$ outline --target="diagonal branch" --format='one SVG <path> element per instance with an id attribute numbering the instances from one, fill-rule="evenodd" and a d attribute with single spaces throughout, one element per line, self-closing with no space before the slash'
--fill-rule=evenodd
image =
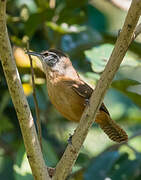
<path id="1" fill-rule="evenodd" d="M 36 180 L 50 180 L 47 170 L 46 166 L 43 159 L 42 154 L 39 143 L 35 127 L 32 115 L 27 101 L 25 97 L 20 78 L 14 59 L 7 31 L 6 22 L 6 0 L 0 0 L 0 55 L 1 61 L 8 86 L 12 99 L 17 115 L 21 129 L 26 149 L 27 155 L 32 171 L 33 175 Z"/>
<path id="2" fill-rule="evenodd" d="M 76 160 L 82 145 L 91 126 L 96 116 L 96 114 L 103 100 L 105 94 L 111 83 L 113 78 L 119 67 L 127 51 L 129 46 L 134 38 L 135 35 L 134 32 L 140 16 L 141 14 L 141 1 L 139 0 L 133 0 L 130 8 L 126 17 L 124 25 L 122 29 L 115 45 L 115 47 L 107 64 L 104 71 L 101 76 L 99 81 L 90 99 L 90 104 L 85 110 L 81 118 L 80 122 L 75 131 L 72 137 L 72 143 L 68 145 L 64 153 L 64 154 L 59 162 L 56 167 L 56 171 L 53 180 L 65 180 L 68 175 L 71 171 L 72 167 L 74 164 Z"/>

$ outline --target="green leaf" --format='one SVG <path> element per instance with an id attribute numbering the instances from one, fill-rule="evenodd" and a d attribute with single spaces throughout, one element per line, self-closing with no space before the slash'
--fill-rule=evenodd
<path id="1" fill-rule="evenodd" d="M 38 27 L 41 25 L 41 15 L 38 13 L 34 13 L 36 14 L 32 14 L 29 18 L 27 22 L 25 24 L 25 32 L 29 37 L 33 36 Z"/>
<path id="2" fill-rule="evenodd" d="M 83 0 L 79 1 L 73 0 L 66 0 L 66 4 L 67 8 L 72 10 L 73 9 L 79 8 L 85 6 L 88 1 L 89 0 Z"/>
<path id="3" fill-rule="evenodd" d="M 7 91 L 5 91 L 2 97 L 0 108 L 0 116 L 2 114 L 5 108 L 9 102 L 10 98 L 9 92 Z"/>
<path id="4" fill-rule="evenodd" d="M 58 16 L 58 20 L 57 21 L 59 24 L 63 22 L 65 22 L 69 24 L 80 24 L 85 23 L 85 22 L 87 18 L 86 12 L 85 8 L 82 7 L 87 3 L 87 0 L 76 1 L 74 0 L 66 0 L 62 3 L 58 3 L 58 6 L 56 7 L 55 14 L 59 15 Z"/>
<path id="5" fill-rule="evenodd" d="M 129 155 L 127 153 L 121 154 L 120 154 L 116 151 L 112 151 L 114 152 L 104 152 L 94 159 L 87 169 L 84 175 L 85 179 L 85 180 L 89 180 L 93 179 L 98 180 L 102 180 L 108 178 L 114 180 L 132 180 L 140 177 L 141 173 L 140 174 L 141 160 L 141 155 L 139 152 L 137 155 L 134 160 L 129 159 Z"/>
<path id="6" fill-rule="evenodd" d="M 31 170 L 26 154 L 25 149 L 23 144 L 22 144 L 19 149 L 17 153 L 16 161 L 13 167 L 14 169 L 14 174 L 15 180 L 33 180 L 33 176 L 32 175 Z"/>
<path id="7" fill-rule="evenodd" d="M 43 23 L 48 20 L 50 20 L 53 15 L 53 11 L 50 9 L 45 9 L 47 10 L 39 13 L 35 13 L 31 15 L 30 16 L 26 23 L 25 24 L 25 33 L 30 37 L 32 37 L 37 30 L 37 29 L 41 27 L 42 23 Z"/>
<path id="8" fill-rule="evenodd" d="M 112 87 L 118 90 L 124 94 L 125 95 L 129 97 L 134 103 L 140 107 L 141 107 L 141 102 L 140 98 L 141 100 L 141 95 L 138 94 L 134 92 L 131 92 L 129 87 L 133 87 L 140 84 L 138 81 L 128 79 L 124 79 L 122 80 L 117 80 L 112 83 Z"/>
<path id="9" fill-rule="evenodd" d="M 34 180 L 33 179 L 30 166 L 26 155 L 25 148 L 23 145 L 21 145 L 18 151 L 15 164 L 14 165 L 14 175 L 16 180 L 28 180 L 26 179 L 30 180 Z M 58 158 L 52 147 L 50 143 L 43 139 L 42 138 L 43 146 L 43 154 L 45 161 L 48 166 L 55 166 L 58 161 Z"/>
<path id="10" fill-rule="evenodd" d="M 85 52 L 86 57 L 87 57 L 90 62 L 92 66 L 93 71 L 96 72 L 102 72 L 104 69 L 106 64 L 109 57 L 112 52 L 113 48 L 113 45 L 109 44 L 103 44 L 105 45 L 98 46 L 86 51 Z"/>
<path id="11" fill-rule="evenodd" d="M 10 130 L 13 129 L 13 125 L 8 116 L 4 114 L 4 111 L 8 104 L 10 100 L 10 96 L 8 91 L 5 91 L 2 98 L 0 108 L 0 125 L 1 123 L 0 128 L 0 135 L 2 133 Z"/>
<path id="12" fill-rule="evenodd" d="M 79 170 L 72 174 L 68 180 L 84 180 L 84 176 L 83 178 L 84 174 L 85 168 L 84 170 L 83 168 Z"/>
<path id="13" fill-rule="evenodd" d="M 106 65 L 113 50 L 114 46 L 115 45 L 109 44 L 104 44 L 99 46 L 98 46 L 86 51 L 85 52 L 86 57 L 87 57 L 91 64 L 93 71 L 99 73 L 103 71 Z M 121 67 L 130 66 L 134 67 L 137 66 L 141 65 L 141 62 L 137 60 L 136 61 L 137 57 L 134 53 L 133 53 L 130 51 L 128 51 L 121 65 Z"/>
<path id="14" fill-rule="evenodd" d="M 50 143 L 47 141 L 43 139 L 42 141 L 43 145 L 43 154 L 45 161 L 47 165 L 47 166 L 51 166 L 51 167 L 56 165 L 59 159 L 58 159 L 57 155 L 54 150 Z"/>
<path id="15" fill-rule="evenodd" d="M 141 66 L 139 65 L 134 67 L 130 66 L 123 66 L 119 69 L 118 76 L 119 74 L 121 80 L 121 78 L 124 79 L 122 78 L 128 79 L 126 78 L 131 79 L 137 81 L 141 83 Z"/>
<path id="16" fill-rule="evenodd" d="M 130 160 L 128 156 L 121 156 L 121 158 L 117 161 L 113 167 L 111 172 L 108 174 L 110 174 L 110 178 L 116 180 L 120 180 L 118 179 L 125 180 L 131 180 L 135 179 L 139 176 L 141 175 L 140 171 L 141 163 L 141 154 L 140 154 L 135 158 L 137 159 L 131 160 Z"/>
<path id="17" fill-rule="evenodd" d="M 15 180 L 13 176 L 13 159 L 10 157 L 1 153 L 1 148 L 0 151 L 0 179 L 7 180 Z"/>
<path id="18" fill-rule="evenodd" d="M 0 128 L 0 134 L 13 129 L 14 127 L 8 116 L 7 116 L 3 114 L 0 116 L 0 125 L 1 123 Z"/>
<path id="19" fill-rule="evenodd" d="M 85 179 L 86 180 L 91 180 L 93 179 L 98 180 L 102 180 L 106 178 L 107 174 L 112 167 L 116 161 L 120 156 L 118 152 L 116 151 L 112 151 L 114 152 L 107 152 L 103 153 L 99 156 L 94 159 L 90 164 L 87 169 L 84 175 Z"/>
<path id="20" fill-rule="evenodd" d="M 21 7 L 26 5 L 30 11 L 31 12 L 35 12 L 37 9 L 37 7 L 34 1 L 34 0 L 27 1 L 23 0 L 16 0 L 16 5 L 18 8 L 22 8 Z"/>
<path id="21" fill-rule="evenodd" d="M 105 32 L 106 30 L 106 22 L 107 20 L 105 16 L 102 11 L 100 11 L 97 9 L 92 5 L 88 4 L 86 8 L 87 8 L 88 20 L 88 22 L 87 22 L 89 26 L 93 27 L 92 28 L 101 32 Z"/>

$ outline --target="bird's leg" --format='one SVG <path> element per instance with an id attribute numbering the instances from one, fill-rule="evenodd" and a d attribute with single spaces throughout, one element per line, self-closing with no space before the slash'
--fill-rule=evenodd
<path id="1" fill-rule="evenodd" d="M 67 141 L 68 141 L 68 144 L 72 145 L 72 136 L 74 135 L 69 134 L 69 137 Z"/>
<path id="2" fill-rule="evenodd" d="M 90 104 L 90 100 L 89 99 L 85 99 L 84 106 L 89 106 Z"/>
<path id="3" fill-rule="evenodd" d="M 119 29 L 117 35 L 117 37 L 119 37 L 121 30 L 122 29 Z"/>

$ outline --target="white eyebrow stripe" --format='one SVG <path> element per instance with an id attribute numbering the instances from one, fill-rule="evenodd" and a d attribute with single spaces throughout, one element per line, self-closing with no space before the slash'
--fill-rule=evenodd
<path id="1" fill-rule="evenodd" d="M 48 54 L 55 55 L 59 60 L 59 57 L 56 53 L 52 52 L 48 52 Z"/>

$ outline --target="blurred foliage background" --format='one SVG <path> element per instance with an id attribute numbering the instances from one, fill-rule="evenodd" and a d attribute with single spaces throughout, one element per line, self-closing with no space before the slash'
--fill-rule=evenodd
<path id="1" fill-rule="evenodd" d="M 32 111 L 35 122 L 36 123 L 35 109 L 33 101 L 31 81 L 30 66 L 28 58 L 24 53 L 27 41 L 29 41 L 31 50 L 40 51 L 50 48 L 57 48 L 62 50 L 69 55 L 75 68 L 76 68 L 83 79 L 92 85 L 95 85 L 107 62 L 117 37 L 119 29 L 122 27 L 127 12 L 115 7 L 106 0 L 83 0 L 79 1 L 75 0 L 12 0 L 7 0 L 7 20 L 8 30 L 13 49 L 14 56 L 19 70 L 25 92 Z M 139 36 L 136 41 L 132 43 L 120 67 L 106 95 L 104 101 L 113 119 L 123 127 L 127 132 L 130 138 L 128 143 L 122 144 L 116 144 L 109 139 L 96 124 L 93 125 L 85 141 L 71 175 L 68 179 L 73 180 L 139 180 L 141 179 L 141 110 L 141 43 L 141 39 Z M 11 180 L 32 180 L 31 171 L 26 157 L 24 145 L 15 111 L 7 87 L 2 68 L 0 63 L 0 158 L 0 179 Z M 68 143 L 68 139 L 76 127 L 75 123 L 69 122 L 60 115 L 51 104 L 48 98 L 44 74 L 38 59 L 35 58 L 34 65 L 35 72 L 36 90 L 40 111 L 40 116 L 42 129 L 43 143 L 43 154 L 47 165 L 54 167 L 57 163 L 62 155 Z"/>

